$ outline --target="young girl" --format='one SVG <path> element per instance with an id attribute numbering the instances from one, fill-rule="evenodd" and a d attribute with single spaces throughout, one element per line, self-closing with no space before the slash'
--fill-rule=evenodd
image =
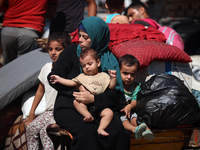
<path id="1" fill-rule="evenodd" d="M 99 73 L 98 68 L 99 68 L 101 63 L 98 55 L 96 51 L 92 49 L 88 49 L 90 50 L 83 50 L 80 54 L 79 60 L 83 71 L 85 73 L 83 73 L 76 77 L 71 80 L 62 78 L 57 75 L 51 75 L 51 83 L 54 84 L 58 82 L 66 86 L 74 86 L 76 87 L 80 85 L 84 87 L 93 94 L 98 94 L 103 93 L 106 89 L 108 86 L 110 89 L 114 89 L 116 85 L 116 71 L 114 70 L 109 70 L 109 76 L 108 74 L 103 72 Z M 102 110 L 100 114 L 101 118 L 100 124 L 98 129 L 98 133 L 102 135 L 106 136 L 110 135 L 105 131 L 106 128 L 112 120 L 113 118 L 113 113 L 111 109 L 110 108 L 106 108 Z M 80 114 L 84 116 L 84 121 L 87 122 L 92 122 L 94 119 L 92 115 L 88 110 L 86 105 L 82 103 L 80 103 L 78 99 L 74 99 L 74 105 L 77 110 Z"/>
<path id="2" fill-rule="evenodd" d="M 125 15 L 121 15 L 122 11 L 123 12 L 125 4 L 124 5 L 124 0 L 106 0 L 105 6 L 107 10 L 108 9 L 109 10 L 109 14 L 104 17 L 103 20 L 107 23 L 118 23 L 122 24 L 127 23 L 127 24 L 129 23 L 128 19 Z"/>
<path id="3" fill-rule="evenodd" d="M 60 54 L 64 49 L 66 46 L 70 44 L 71 40 L 70 36 L 68 34 L 64 33 L 54 33 L 49 36 L 48 47 L 48 51 L 49 55 L 53 62 L 48 63 L 42 68 L 38 78 L 40 81 L 30 112 L 28 117 L 25 121 L 27 128 L 26 126 L 27 141 L 28 149 L 39 149 L 39 141 L 40 139 L 44 150 L 45 149 L 54 149 L 54 147 L 53 143 L 49 137 L 48 136 L 46 131 L 46 127 L 51 124 L 55 123 L 55 121 L 53 115 L 53 110 L 56 97 L 57 93 L 57 91 L 51 87 L 48 83 L 47 78 L 47 76 L 53 67 L 54 64 L 57 60 Z M 35 113 L 35 111 L 43 96 L 44 94 L 45 96 L 46 104 L 47 104 L 45 112 L 36 118 Z"/>
<path id="4" fill-rule="evenodd" d="M 119 59 L 119 61 L 120 71 L 124 88 L 124 98 L 120 103 L 121 105 L 119 106 L 121 110 L 123 113 L 120 118 L 125 128 L 126 129 L 134 133 L 135 133 L 135 138 L 137 139 L 141 139 L 143 135 L 143 137 L 148 140 L 152 140 L 154 137 L 153 133 L 151 131 L 144 122 L 138 126 L 136 122 L 137 118 L 137 114 L 130 111 L 134 110 L 135 107 L 137 103 L 137 94 L 140 90 L 140 84 L 135 82 L 134 81 L 136 76 L 139 69 L 139 61 L 133 56 L 128 54 L 123 56 Z"/>

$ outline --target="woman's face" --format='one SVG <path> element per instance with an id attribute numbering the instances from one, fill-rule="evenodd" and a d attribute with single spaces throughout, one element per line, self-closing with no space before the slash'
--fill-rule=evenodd
<path id="1" fill-rule="evenodd" d="M 79 29 L 79 44 L 82 50 L 85 50 L 90 48 L 92 40 L 91 42 L 91 40 L 89 36 L 86 32 L 81 29 Z"/>

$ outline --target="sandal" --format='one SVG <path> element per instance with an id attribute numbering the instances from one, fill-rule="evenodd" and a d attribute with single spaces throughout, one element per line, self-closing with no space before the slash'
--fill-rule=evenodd
<path id="1" fill-rule="evenodd" d="M 145 123 L 144 123 L 140 124 L 140 125 L 136 127 L 135 132 L 135 139 L 137 139 L 137 140 L 142 138 L 142 133 L 146 130 L 147 126 Z"/>
<path id="2" fill-rule="evenodd" d="M 142 135 L 143 137 L 149 141 L 153 139 L 154 139 L 153 131 L 152 133 L 150 130 L 147 130 L 143 132 Z"/>

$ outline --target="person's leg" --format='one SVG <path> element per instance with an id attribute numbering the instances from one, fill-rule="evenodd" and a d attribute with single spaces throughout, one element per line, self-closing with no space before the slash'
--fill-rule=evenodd
<path id="1" fill-rule="evenodd" d="M 51 111 L 46 111 L 46 112 L 42 114 L 36 118 L 27 126 L 26 131 L 27 137 L 27 141 L 28 149 L 31 150 L 39 149 L 39 139 L 41 139 L 42 144 L 45 150 L 45 146 L 50 147 L 52 148 L 50 149 L 54 149 L 53 143 L 49 137 L 48 136 L 46 132 L 46 127 L 50 124 L 55 123 L 54 119 L 52 117 L 53 112 Z"/>
<path id="2" fill-rule="evenodd" d="M 154 135 L 152 131 L 150 130 L 148 126 L 147 125 L 147 129 L 142 133 L 142 136 L 146 139 L 150 141 L 150 140 L 154 139 Z"/>
<path id="3" fill-rule="evenodd" d="M 26 128 L 27 144 L 29 150 L 32 150 L 39 149 L 39 134 L 41 127 L 42 129 L 42 123 L 41 125 L 40 120 L 37 120 L 40 118 L 36 118 L 33 120 L 34 121 L 29 124 L 28 125 Z"/>
<path id="4" fill-rule="evenodd" d="M 70 146 L 71 150 L 113 150 L 130 150 L 130 135 L 123 127 L 118 114 L 115 113 L 113 119 L 109 125 L 106 129 L 106 130 L 109 134 L 110 135 L 106 137 L 98 134 L 97 129 L 99 125 L 99 121 L 95 119 L 93 122 L 87 123 L 83 121 L 82 122 L 83 116 L 78 113 L 75 109 L 60 109 L 55 111 L 54 112 L 54 117 L 56 121 L 57 124 L 62 128 L 68 131 L 73 135 L 73 139 Z"/>
<path id="5" fill-rule="evenodd" d="M 126 120 L 122 122 L 123 125 L 125 129 L 126 129 L 132 132 L 133 133 L 135 133 L 135 130 L 137 126 L 133 126 L 129 121 L 130 120 Z"/>
<path id="6" fill-rule="evenodd" d="M 137 114 L 135 113 L 134 112 L 131 116 L 131 125 L 132 123 L 135 127 L 136 125 L 135 134 L 135 138 L 138 139 L 142 138 L 143 137 L 148 140 L 150 140 L 154 139 L 154 137 L 153 133 L 148 127 L 145 123 L 140 124 L 137 128 L 137 121 L 136 123 L 137 119 Z M 146 129 L 143 131 L 142 131 L 145 126 L 146 126 Z"/>
<path id="7" fill-rule="evenodd" d="M 1 43 L 3 55 L 4 61 L 3 60 L 3 65 L 5 65 L 10 62 L 16 58 L 17 58 L 17 38 L 18 28 L 10 27 L 3 27 L 1 33 Z"/>
<path id="8" fill-rule="evenodd" d="M 47 149 L 52 150 L 54 149 L 54 145 L 47 133 L 46 129 L 49 124 L 51 124 L 55 123 L 55 121 L 53 115 L 53 111 L 46 111 L 41 117 L 43 124 L 43 126 L 40 131 L 40 137 L 43 148 L 43 149 Z"/>
<path id="9" fill-rule="evenodd" d="M 103 136 L 103 138 L 100 134 L 98 139 L 101 144 L 101 149 L 106 150 L 130 150 L 130 133 L 126 130 L 124 128 L 120 119 L 120 117 L 118 113 L 116 112 L 115 111 L 113 119 L 109 125 L 106 129 L 105 131 L 109 133 L 109 136 Z"/>
<path id="10" fill-rule="evenodd" d="M 31 29 L 21 28 L 19 28 L 18 37 L 18 57 L 22 55 L 38 48 L 37 41 L 35 39 L 39 38 L 39 34 L 38 32 Z"/>
<path id="11" fill-rule="evenodd" d="M 131 116 L 131 124 L 136 127 L 134 132 L 135 134 L 135 138 L 137 139 L 141 139 L 143 135 L 142 135 L 145 130 L 146 132 L 147 126 L 145 123 L 141 123 L 138 127 L 136 120 L 137 120 L 137 114 L 133 113 Z"/>
<path id="12" fill-rule="evenodd" d="M 126 116 L 125 115 L 121 115 L 120 118 L 125 129 L 131 131 L 133 133 L 135 133 L 135 130 L 137 126 L 136 120 L 137 119 L 133 118 L 133 114 L 131 112 L 131 118 L 130 119 L 126 118 Z M 133 122 L 130 122 L 131 121 Z"/>
<path id="13" fill-rule="evenodd" d="M 108 134 L 105 130 L 108 126 L 112 120 L 114 115 L 112 110 L 108 108 L 105 108 L 101 113 L 101 115 L 100 113 L 101 119 L 100 124 L 97 131 L 98 131 L 98 134 L 100 134 L 104 136 L 109 136 L 109 132 Z"/>
<path id="14" fill-rule="evenodd" d="M 79 113 L 83 116 L 84 116 L 84 119 L 82 119 L 86 122 L 92 122 L 94 119 L 90 112 L 88 110 L 86 105 L 82 103 L 77 102 L 79 101 L 74 100 L 73 105 L 74 103 L 74 106 Z"/>
<path id="15" fill-rule="evenodd" d="M 94 121 L 92 122 L 84 122 L 83 120 L 83 116 L 78 113 L 75 109 L 62 109 L 54 112 L 54 117 L 56 121 L 56 122 L 61 128 L 66 130 L 72 134 L 73 138 L 70 147 L 71 150 L 101 150 L 101 148 L 99 144 L 97 136 L 98 136 L 97 129 L 97 128 Z"/>

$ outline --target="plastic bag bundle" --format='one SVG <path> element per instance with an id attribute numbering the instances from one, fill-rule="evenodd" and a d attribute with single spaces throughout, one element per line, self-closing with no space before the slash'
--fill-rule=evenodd
<path id="1" fill-rule="evenodd" d="M 158 74 L 150 78 L 147 82 L 142 85 L 142 89 L 138 94 L 138 102 L 135 110 L 138 116 L 137 121 L 138 124 L 145 122 L 149 127 L 164 128 L 169 128 L 186 125 L 191 125 L 196 123 L 200 118 L 200 109 L 196 100 L 192 93 L 188 89 L 180 79 L 173 75 L 167 74 Z"/>

